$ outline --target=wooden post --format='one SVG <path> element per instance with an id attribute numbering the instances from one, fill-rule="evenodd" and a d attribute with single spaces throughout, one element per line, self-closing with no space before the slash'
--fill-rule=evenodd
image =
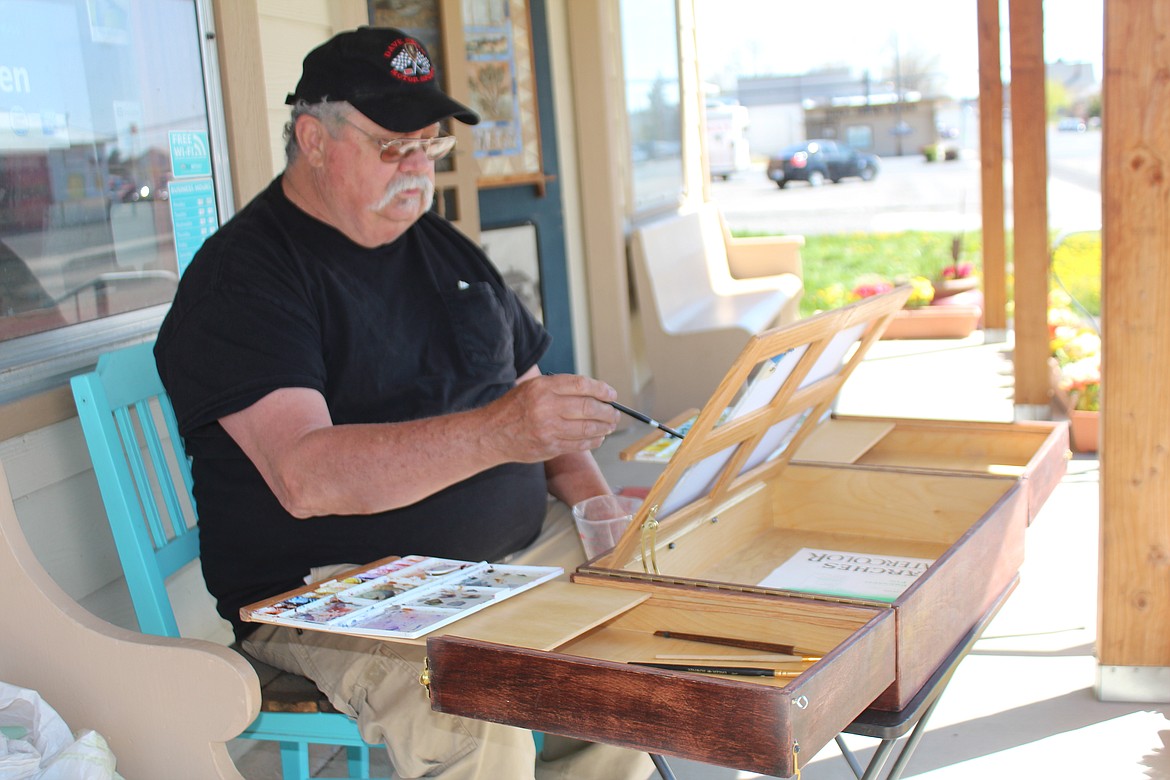
<path id="1" fill-rule="evenodd" d="M 1045 79 L 1042 0 L 1010 0 L 1012 147 L 1014 238 L 1013 265 L 1014 270 L 1015 398 L 1017 417 L 1046 417 L 1050 406 L 1048 367 L 1047 303 L 1049 252 L 1047 209 L 1047 164 Z"/>
<path id="2" fill-rule="evenodd" d="M 220 66 L 229 161 L 235 210 L 241 208 L 270 183 L 274 174 L 272 167 L 272 150 L 270 146 L 258 9 L 255 4 L 213 0 L 217 49 Z"/>
<path id="3" fill-rule="evenodd" d="M 1163 34 L 1170 24 L 1170 6 L 1145 0 L 1109 0 L 1105 5 L 1105 59 L 1103 135 L 1103 418 L 1101 458 L 1101 568 L 1097 654 L 1099 666 L 1098 696 L 1107 700 L 1170 702 L 1170 470 L 1170 310 L 1165 303 L 1170 274 L 1170 88 L 1164 76 L 1170 69 L 1170 43 Z"/>
<path id="4" fill-rule="evenodd" d="M 638 399 L 641 388 L 636 382 L 631 302 L 626 255 L 626 183 L 629 173 L 620 161 L 626 159 L 625 110 L 621 69 L 621 33 L 616 4 L 600 0 L 576 0 L 565 4 L 569 33 L 578 154 L 581 160 L 580 197 L 585 251 L 594 375 L 613 386 L 621 398 Z"/>
<path id="5" fill-rule="evenodd" d="M 1000 40 L 1001 30 L 998 0 L 978 0 L 978 22 L 981 193 L 982 212 L 984 320 L 985 333 L 1005 334 L 1007 329 L 1007 307 L 1004 184 L 1003 105 L 1003 86 L 1001 72 Z"/>

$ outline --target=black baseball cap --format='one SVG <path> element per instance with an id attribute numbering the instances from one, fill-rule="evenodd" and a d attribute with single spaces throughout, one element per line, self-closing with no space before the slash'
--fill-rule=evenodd
<path id="1" fill-rule="evenodd" d="M 302 75 L 294 92 L 288 94 L 285 103 L 291 106 L 300 100 L 313 104 L 326 100 L 337 101 L 345 100 L 378 125 L 395 132 L 412 133 L 451 116 L 470 126 L 479 123 L 479 114 L 442 93 L 436 78 L 436 69 L 423 44 L 403 31 L 393 28 L 360 27 L 337 35 L 310 52 L 303 60 Z"/>

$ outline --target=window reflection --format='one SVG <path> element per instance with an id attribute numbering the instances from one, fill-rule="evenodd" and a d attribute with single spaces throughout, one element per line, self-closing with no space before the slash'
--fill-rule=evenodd
<path id="1" fill-rule="evenodd" d="M 683 191 L 683 175 L 680 100 L 679 60 L 675 0 L 621 0 L 622 44 L 626 102 L 630 134 L 634 209 L 639 211 L 678 203 Z"/>
<path id="2" fill-rule="evenodd" d="M 0 341 L 171 301 L 181 268 L 218 223 L 213 189 L 207 113 L 194 0 L 0 0 L 0 99 Z"/>

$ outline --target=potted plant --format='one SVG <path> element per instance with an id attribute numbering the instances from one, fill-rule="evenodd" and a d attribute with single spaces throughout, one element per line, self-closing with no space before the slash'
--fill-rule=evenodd
<path id="1" fill-rule="evenodd" d="M 1070 423 L 1070 436 L 1073 449 L 1079 452 L 1096 452 L 1099 442 L 1099 417 L 1101 397 L 1101 339 L 1095 329 L 1071 309 L 1069 296 L 1061 291 L 1053 291 L 1049 296 L 1048 320 L 1054 401 L 1067 413 Z"/>
<path id="2" fill-rule="evenodd" d="M 897 313 L 883 334 L 883 339 L 916 339 L 963 338 L 975 331 L 983 312 L 979 306 L 935 306 L 937 292 L 932 281 L 921 275 L 897 280 L 897 283 L 910 284 L 912 291 L 904 309 Z M 817 291 L 814 296 L 818 309 L 829 309 L 894 289 L 896 283 L 878 275 L 867 275 L 857 279 L 850 289 L 838 283 Z"/>
<path id="3" fill-rule="evenodd" d="M 936 299 L 946 298 L 959 293 L 977 289 L 979 285 L 979 280 L 975 272 L 974 264 L 969 262 L 955 262 L 942 268 L 939 279 L 934 282 Z"/>

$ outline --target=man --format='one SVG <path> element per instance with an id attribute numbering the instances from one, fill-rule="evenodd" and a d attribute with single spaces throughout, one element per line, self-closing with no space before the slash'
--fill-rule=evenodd
<path id="1" fill-rule="evenodd" d="M 247 651 L 269 663 L 311 677 L 339 709 L 356 717 L 365 740 L 387 745 L 397 776 L 459 779 L 533 777 L 533 751 L 528 731 L 433 713 L 418 679 L 423 648 L 239 622 L 238 608 L 355 563 L 414 553 L 475 560 L 523 559 L 543 529 L 549 492 L 568 504 L 610 491 L 590 453 L 617 424 L 613 388 L 583 376 L 542 377 L 537 362 L 551 338 L 524 309 L 479 248 L 431 211 L 435 164 L 455 143 L 439 133 L 442 120 L 476 123 L 479 117 L 441 92 L 425 47 L 399 30 L 363 28 L 336 36 L 309 54 L 293 94 L 284 173 L 208 240 L 187 270 L 154 349 L 161 376 L 175 406 L 193 468 L 205 580 Z M 645 777 L 650 773 L 647 757 L 598 745 L 537 766 L 568 777 Z"/>

